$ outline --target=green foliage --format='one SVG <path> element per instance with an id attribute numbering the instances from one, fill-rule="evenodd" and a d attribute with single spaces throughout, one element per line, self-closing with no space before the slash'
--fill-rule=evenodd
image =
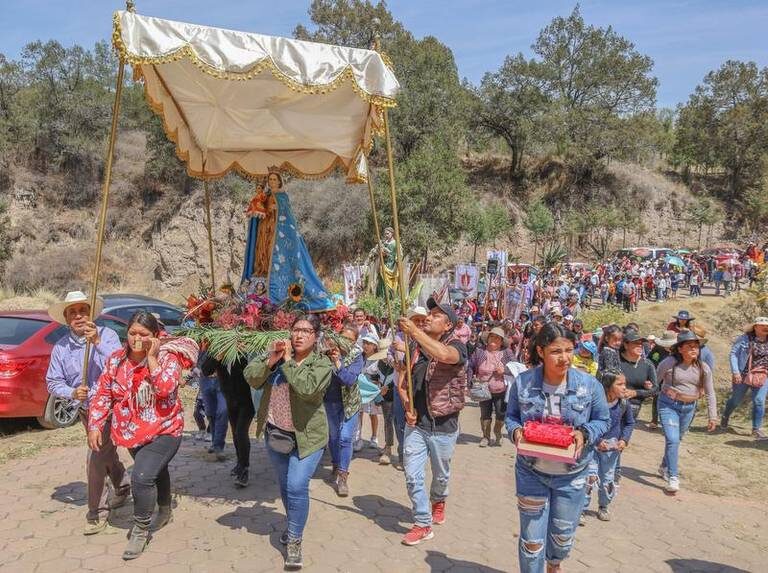
<path id="1" fill-rule="evenodd" d="M 709 198 L 699 198 L 688 210 L 688 221 L 696 225 L 698 232 L 698 249 L 701 249 L 701 238 L 702 230 L 705 225 L 711 226 L 719 221 L 723 218 L 722 210 L 719 205 L 715 203 Z"/>
<path id="2" fill-rule="evenodd" d="M 680 108 L 673 158 L 676 163 L 686 168 L 697 166 L 706 170 L 719 167 L 725 171 L 727 181 L 725 199 L 730 202 L 743 200 L 746 190 L 760 188 L 764 171 L 763 163 L 768 140 L 768 68 L 759 69 L 755 63 L 728 60 L 720 69 L 708 73 L 702 84 L 697 87 L 686 104 Z"/>
<path id="3" fill-rule="evenodd" d="M 492 203 L 488 205 L 481 205 L 474 202 L 469 209 L 465 220 L 467 240 L 474 246 L 473 262 L 476 262 L 477 248 L 486 244 L 493 243 L 511 229 L 512 223 L 509 213 L 503 206 L 497 203 Z"/>
<path id="4" fill-rule="evenodd" d="M 398 193 L 398 207 L 405 254 L 425 257 L 429 251 L 445 253 L 456 244 L 464 228 L 464 216 L 471 200 L 466 180 L 466 175 L 459 165 L 456 149 L 449 144 L 446 138 L 437 136 L 424 141 L 405 161 L 396 165 L 396 185 Z M 391 225 L 390 210 L 380 208 L 390 204 L 390 192 L 386 176 L 379 176 L 376 181 L 376 201 L 382 216 L 382 226 Z"/>
<path id="5" fill-rule="evenodd" d="M 387 304 L 385 299 L 368 293 L 359 296 L 355 306 L 364 310 L 368 316 L 383 318 L 388 316 Z M 400 309 L 401 307 L 399 295 L 395 295 L 391 300 L 392 312 L 395 317 L 401 316 Z"/>
<path id="6" fill-rule="evenodd" d="M 548 245 L 543 249 L 541 263 L 544 270 L 547 270 L 553 268 L 562 262 L 566 257 L 568 253 L 566 248 L 560 244 L 553 243 Z"/>
<path id="7" fill-rule="evenodd" d="M 7 213 L 8 207 L 7 203 L 4 199 L 0 199 L 0 277 L 2 275 L 6 261 L 10 258 L 12 252 L 10 239 L 8 236 L 8 230 L 10 226 L 9 218 Z"/>
<path id="8" fill-rule="evenodd" d="M 513 154 L 512 173 L 519 169 L 522 155 L 533 133 L 538 133 L 539 145 L 554 150 L 565 159 L 575 180 L 587 181 L 594 178 L 600 159 L 638 155 L 641 149 L 628 149 L 627 142 L 637 142 L 640 148 L 653 142 L 659 125 L 653 113 L 657 81 L 651 74 L 653 63 L 650 57 L 640 54 L 631 42 L 617 34 L 612 28 L 600 28 L 586 24 L 577 6 L 567 18 L 557 17 L 541 31 L 532 48 L 536 58 L 528 60 L 521 54 L 507 58 L 499 71 L 485 76 L 476 94 L 479 104 L 475 124 L 504 138 Z"/>
<path id="9" fill-rule="evenodd" d="M 239 359 L 266 352 L 271 342 L 289 338 L 289 333 L 285 331 L 259 331 L 237 326 L 231 330 L 213 326 L 198 326 L 177 331 L 176 336 L 186 336 L 194 340 L 199 344 L 206 343 L 210 355 L 220 357 L 220 361 L 226 365 L 231 365 Z"/>
<path id="10" fill-rule="evenodd" d="M 583 310 L 581 314 L 581 319 L 583 320 L 585 332 L 593 332 L 596 328 L 611 324 L 617 324 L 621 325 L 626 324 L 629 314 L 622 311 L 619 307 L 611 306 L 599 307 L 601 308 Z"/>
<path id="11" fill-rule="evenodd" d="M 394 18 L 382 0 L 374 4 L 368 0 L 313 0 L 309 9 L 309 15 L 314 27 L 312 31 L 300 25 L 295 28 L 294 34 L 296 38 L 353 47 L 372 48 L 375 30 L 380 36 L 381 50 L 391 58 L 396 76 L 402 87 L 396 108 L 390 112 L 394 143 L 399 159 L 406 159 L 420 147 L 423 142 L 436 136 L 447 137 L 453 145 L 463 137 L 466 124 L 467 94 L 461 84 L 452 51 L 434 37 L 429 36 L 418 40 Z"/>

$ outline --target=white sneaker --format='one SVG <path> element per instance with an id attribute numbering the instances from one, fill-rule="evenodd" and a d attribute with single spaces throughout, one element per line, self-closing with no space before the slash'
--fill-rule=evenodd
<path id="1" fill-rule="evenodd" d="M 205 432 L 204 434 L 204 438 L 203 438 L 205 442 L 212 442 L 212 434 Z"/>
<path id="2" fill-rule="evenodd" d="M 670 476 L 668 480 L 667 484 L 664 488 L 666 492 L 671 493 L 676 493 L 680 490 L 679 478 L 676 476 Z"/>
<path id="3" fill-rule="evenodd" d="M 376 437 L 372 437 L 369 443 L 369 447 L 372 449 L 378 449 L 379 447 Z"/>
<path id="4" fill-rule="evenodd" d="M 353 451 L 356 452 L 360 451 L 363 449 L 364 443 L 362 439 L 359 439 L 354 442 L 353 447 Z"/>
<path id="5" fill-rule="evenodd" d="M 657 473 L 660 477 L 666 481 L 668 481 L 669 477 L 667 468 L 663 466 L 659 466 Z"/>

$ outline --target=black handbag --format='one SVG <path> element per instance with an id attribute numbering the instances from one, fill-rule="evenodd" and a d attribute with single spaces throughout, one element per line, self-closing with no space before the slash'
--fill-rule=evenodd
<path id="1" fill-rule="evenodd" d="M 295 435 L 293 432 L 288 432 L 277 427 L 271 424 L 267 424 L 265 430 L 267 445 L 275 452 L 286 455 L 290 454 L 297 446 Z"/>

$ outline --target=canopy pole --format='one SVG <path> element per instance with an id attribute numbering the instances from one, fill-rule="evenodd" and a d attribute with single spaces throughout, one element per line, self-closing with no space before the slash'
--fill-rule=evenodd
<path id="1" fill-rule="evenodd" d="M 210 203 L 210 193 L 207 179 L 203 179 L 204 186 L 206 218 L 206 226 L 208 239 L 210 274 L 212 293 L 214 296 L 216 292 L 216 285 L 214 267 L 214 256 L 212 232 L 212 227 Z"/>
<path id="2" fill-rule="evenodd" d="M 407 308 L 407 299 L 405 289 L 406 284 L 403 284 L 404 274 L 402 252 L 403 252 L 400 235 L 399 221 L 394 173 L 394 164 L 392 147 L 388 116 L 388 111 L 385 107 L 383 110 L 383 120 L 385 133 L 390 189 L 390 194 L 393 222 L 396 244 L 396 255 L 401 308 L 401 315 L 404 315 Z M 411 415 L 415 414 L 413 395 L 413 385 L 411 367 L 411 360 L 408 335 L 403 333 L 404 337 L 407 384 L 409 403 L 409 408 Z"/>
<path id="3" fill-rule="evenodd" d="M 105 167 L 105 179 L 103 184 L 102 199 L 97 237 L 96 253 L 92 275 L 90 296 L 89 321 L 93 323 L 102 254 L 111 181 L 115 146 L 123 86 L 125 62 L 120 57 L 116 85 L 116 89 L 112 115 L 112 121 Z M 83 375 L 80 387 L 88 388 L 87 380 L 91 342 L 86 341 L 85 353 L 83 363 Z"/>
<path id="4" fill-rule="evenodd" d="M 373 188 L 372 173 L 367 156 L 366 158 L 367 184 L 369 195 L 377 245 L 376 247 L 379 255 L 380 271 L 383 278 L 385 266 L 383 254 L 381 248 L 382 243 L 375 199 Z M 389 287 L 384 281 L 384 293 L 391 329 L 395 329 L 394 318 L 390 296 Z"/>

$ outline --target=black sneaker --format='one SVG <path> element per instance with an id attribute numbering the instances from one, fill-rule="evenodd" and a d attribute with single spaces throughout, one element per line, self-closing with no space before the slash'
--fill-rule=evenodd
<path id="1" fill-rule="evenodd" d="M 243 488 L 247 486 L 249 481 L 249 472 L 248 468 L 242 468 L 235 478 L 235 486 Z"/>
<path id="2" fill-rule="evenodd" d="M 238 462 L 232 469 L 229 474 L 234 477 L 238 475 L 242 470 L 242 467 Z"/>
<path id="3" fill-rule="evenodd" d="M 301 547 L 301 540 L 290 540 L 287 545 L 287 553 L 285 561 L 285 570 L 298 570 L 303 567 L 303 563 Z"/>

